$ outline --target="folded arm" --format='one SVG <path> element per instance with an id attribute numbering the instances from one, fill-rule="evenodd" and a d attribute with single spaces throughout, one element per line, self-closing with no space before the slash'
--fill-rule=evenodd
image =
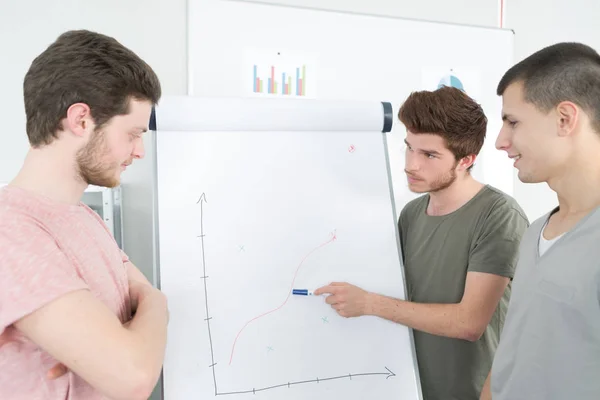
<path id="1" fill-rule="evenodd" d="M 127 327 L 102 303 L 87 290 L 78 290 L 64 295 L 22 318 L 14 324 L 16 328 L 69 369 L 105 395 L 116 400 L 121 399 L 148 399 L 160 374 L 166 338 L 167 312 L 166 301 L 163 295 L 155 289 L 149 286 L 140 294 L 137 312 Z"/>
<path id="2" fill-rule="evenodd" d="M 8 306 L 0 308 L 0 334 L 9 326 L 14 327 L 71 371 L 79 376 L 104 395 L 115 400 L 124 399 L 130 400 L 148 399 L 160 374 L 165 346 L 168 313 L 165 296 L 152 286 L 130 262 L 124 263 L 129 280 L 130 299 L 137 309 L 134 317 L 125 324 L 107 306 L 91 293 L 68 257 L 49 233 L 41 228 L 32 219 L 22 218 L 18 224 L 18 230 L 8 226 L 0 226 L 0 253 L 2 257 L 0 264 L 0 303 Z M 61 371 L 51 371 L 50 377 L 60 375 Z"/>

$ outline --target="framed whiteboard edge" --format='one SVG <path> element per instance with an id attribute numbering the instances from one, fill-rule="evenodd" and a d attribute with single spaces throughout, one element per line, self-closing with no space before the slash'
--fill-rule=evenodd
<path id="1" fill-rule="evenodd" d="M 382 137 L 385 157 L 388 180 L 388 184 L 390 192 L 390 198 L 393 216 L 394 216 L 394 229 L 396 236 L 397 247 L 399 260 L 401 264 L 401 271 L 403 283 L 403 290 L 405 294 L 408 293 L 408 288 L 407 284 L 400 238 L 400 233 L 398 227 L 398 223 L 399 215 L 396 206 L 393 184 L 391 167 L 386 133 L 382 133 Z M 418 363 L 418 359 L 416 353 L 416 349 L 413 328 L 407 327 L 408 329 L 410 343 L 411 355 L 413 359 L 414 371 L 414 378 L 418 390 L 419 400 L 423 400 L 423 395 Z"/>
<path id="2" fill-rule="evenodd" d="M 159 232 L 158 211 L 158 176 L 157 153 L 157 131 L 152 129 L 149 133 L 153 136 L 150 137 L 151 148 L 148 153 L 152 159 L 151 166 L 152 170 L 151 177 L 151 195 L 152 219 L 151 223 L 152 233 L 152 272 L 154 280 L 153 283 L 157 289 L 161 290 L 160 259 Z M 155 386 L 153 396 L 158 396 L 159 399 L 165 399 L 164 388 L 164 372 L 161 367 L 161 372 L 158 380 Z"/>

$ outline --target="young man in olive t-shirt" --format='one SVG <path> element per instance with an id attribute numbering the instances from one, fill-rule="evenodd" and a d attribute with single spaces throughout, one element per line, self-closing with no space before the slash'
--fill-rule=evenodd
<path id="1" fill-rule="evenodd" d="M 315 294 L 328 294 L 326 301 L 344 317 L 375 315 L 414 328 L 415 347 L 424 400 L 477 400 L 490 370 L 509 302 L 511 280 L 514 274 L 520 240 L 529 224 L 525 214 L 513 198 L 490 186 L 476 181 L 469 172 L 484 142 L 487 120 L 480 106 L 459 89 L 444 87 L 433 92 L 424 91 L 411 94 L 399 111 L 399 118 L 406 128 L 406 171 L 409 188 L 414 192 L 426 194 L 408 203 L 401 212 L 398 223 L 408 291 L 406 301 L 367 292 L 351 284 L 337 282 L 316 290 Z"/>

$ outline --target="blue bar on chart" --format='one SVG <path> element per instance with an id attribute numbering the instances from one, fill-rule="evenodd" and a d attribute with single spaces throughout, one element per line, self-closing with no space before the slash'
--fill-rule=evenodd
<path id="1" fill-rule="evenodd" d="M 253 91 L 256 93 L 262 93 L 263 89 L 263 82 L 258 76 L 258 72 L 257 65 L 254 65 L 253 87 Z"/>
<path id="2" fill-rule="evenodd" d="M 257 71 L 257 67 L 258 66 L 254 65 L 253 71 L 253 90 L 255 93 L 258 92 L 258 80 Z"/>

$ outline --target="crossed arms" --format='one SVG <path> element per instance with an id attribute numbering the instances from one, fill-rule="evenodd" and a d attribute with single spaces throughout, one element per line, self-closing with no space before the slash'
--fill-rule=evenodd
<path id="1" fill-rule="evenodd" d="M 131 400 L 148 399 L 157 381 L 162 367 L 166 342 L 166 329 L 168 321 L 167 301 L 164 295 L 150 284 L 143 275 L 130 261 L 125 264 L 129 281 L 131 302 L 136 315 L 123 326 L 117 316 L 87 290 L 78 290 L 62 296 L 14 323 L 15 327 L 66 367 L 108 397 L 116 400 L 123 399 Z"/>

